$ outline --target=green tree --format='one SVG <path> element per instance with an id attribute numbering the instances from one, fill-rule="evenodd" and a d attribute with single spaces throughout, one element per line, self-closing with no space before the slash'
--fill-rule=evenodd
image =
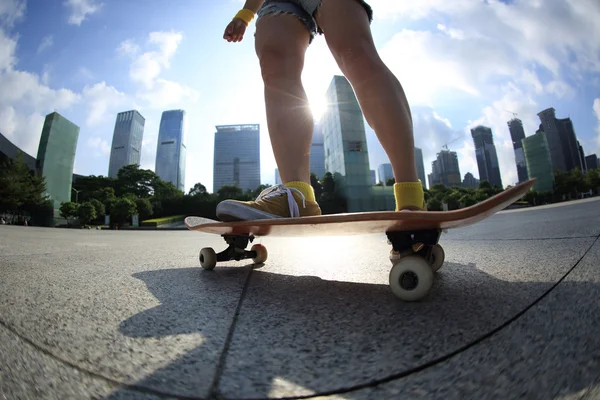
<path id="1" fill-rule="evenodd" d="M 166 182 L 161 180 L 157 176 L 152 180 L 153 196 L 159 198 L 163 198 L 180 197 L 184 195 L 184 193 L 176 188 L 171 182 Z M 147 197 L 146 195 L 142 197 Z"/>
<path id="2" fill-rule="evenodd" d="M 474 195 L 470 194 L 463 194 L 460 199 L 460 203 L 464 204 L 465 207 L 469 207 L 476 204 L 477 202 Z"/>
<path id="3" fill-rule="evenodd" d="M 386 182 L 386 186 L 393 186 L 395 183 L 395 178 L 389 178 Z"/>
<path id="4" fill-rule="evenodd" d="M 79 191 L 78 195 L 74 190 L 72 193 L 72 202 L 76 199 L 81 203 L 87 202 L 95 198 L 104 203 L 104 199 L 99 198 L 97 194 L 107 189 L 111 189 L 114 197 L 114 188 L 117 180 L 108 177 L 91 175 L 89 176 L 78 177 L 73 184 L 73 188 Z"/>
<path id="5" fill-rule="evenodd" d="M 592 189 L 595 194 L 598 194 L 598 190 L 600 189 L 600 169 L 589 169 L 586 177 L 587 183 L 589 188 Z"/>
<path id="6" fill-rule="evenodd" d="M 461 193 L 456 190 L 452 189 L 447 192 L 447 193 L 444 197 L 444 201 L 448 206 L 448 210 L 452 210 L 459 209 L 460 207 L 460 203 Z"/>
<path id="7" fill-rule="evenodd" d="M 334 193 L 335 189 L 335 182 L 333 176 L 330 172 L 327 172 L 324 176 L 322 183 L 323 193 Z"/>
<path id="8" fill-rule="evenodd" d="M 248 195 L 251 199 L 255 199 L 259 196 L 262 191 L 270 187 L 271 185 L 264 184 L 260 184 L 255 190 L 250 192 Z"/>
<path id="9" fill-rule="evenodd" d="M 110 216 L 113 223 L 119 224 L 123 224 L 130 221 L 131 217 L 137 213 L 136 204 L 131 200 L 127 198 L 118 198 L 112 207 Z"/>
<path id="10" fill-rule="evenodd" d="M 139 215 L 139 220 L 142 221 L 149 219 L 153 214 L 153 207 L 149 199 L 143 199 L 136 199 L 135 202 L 136 207 L 138 215 Z"/>
<path id="11" fill-rule="evenodd" d="M 29 213 L 40 208 L 44 208 L 46 201 L 44 194 L 46 187 L 45 179 L 41 176 L 36 175 L 24 162 L 22 153 L 19 152 L 15 160 L 6 159 L 0 169 L 0 211 L 5 211 L 15 214 L 19 214 L 23 212 Z"/>
<path id="12" fill-rule="evenodd" d="M 71 224 L 70 223 L 70 218 L 73 218 L 77 217 L 78 213 L 78 204 L 73 202 L 62 202 L 60 207 L 59 210 L 61 216 L 67 220 L 67 225 Z"/>
<path id="13" fill-rule="evenodd" d="M 216 193 L 219 200 L 234 199 L 239 199 L 243 198 L 243 193 L 242 189 L 237 186 L 233 185 L 226 185 L 222 187 Z"/>
<path id="14" fill-rule="evenodd" d="M 141 170 L 137 164 L 123 166 L 118 172 L 116 186 L 116 193 L 118 197 L 122 197 L 126 194 L 132 194 L 139 198 L 147 198 L 154 194 L 154 185 L 158 177 L 155 173 L 149 170 L 142 169 Z"/>
<path id="15" fill-rule="evenodd" d="M 310 178 L 310 182 L 313 189 L 315 193 L 315 197 L 318 201 L 321 197 L 322 192 L 323 194 L 323 187 L 321 183 L 320 183 L 316 174 L 312 173 L 311 172 Z"/>
<path id="16" fill-rule="evenodd" d="M 190 190 L 188 194 L 190 196 L 196 196 L 207 197 L 208 193 L 206 188 L 203 184 L 199 183 L 196 183 Z"/>
<path id="17" fill-rule="evenodd" d="M 442 203 L 439 199 L 435 197 L 431 197 L 427 203 L 427 207 L 428 211 L 441 211 L 442 209 Z"/>
<path id="18" fill-rule="evenodd" d="M 96 217 L 94 217 L 99 219 L 106 215 L 106 209 L 103 203 L 99 200 L 94 198 L 89 202 L 94 206 Z"/>
<path id="19" fill-rule="evenodd" d="M 77 210 L 77 214 L 82 225 L 87 225 L 92 220 L 96 219 L 96 209 L 94 205 L 90 202 L 86 202 L 79 205 Z"/>
<path id="20" fill-rule="evenodd" d="M 587 182 L 585 176 L 579 168 L 575 168 L 570 171 L 569 176 L 569 186 L 570 190 L 574 195 L 574 197 L 577 197 L 579 193 L 585 192 L 589 190 Z"/>

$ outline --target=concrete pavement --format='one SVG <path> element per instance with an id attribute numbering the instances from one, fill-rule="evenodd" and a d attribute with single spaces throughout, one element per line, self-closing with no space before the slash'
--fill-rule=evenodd
<path id="1" fill-rule="evenodd" d="M 600 398 L 600 304 L 600 216 L 598 199 L 553 207 L 502 212 L 474 226 L 445 233 L 440 242 L 446 251 L 446 262 L 437 275 L 430 297 L 419 303 L 402 303 L 388 291 L 389 246 L 384 235 L 316 238 L 261 238 L 269 251 L 269 261 L 255 270 L 248 262 L 229 262 L 209 272 L 200 269 L 197 256 L 201 246 L 225 247 L 220 237 L 185 231 L 99 231 L 0 226 L 0 394 L 8 398 L 103 398 L 108 399 L 195 398 L 220 399 L 323 397 L 335 399 L 427 398 L 574 398 Z"/>

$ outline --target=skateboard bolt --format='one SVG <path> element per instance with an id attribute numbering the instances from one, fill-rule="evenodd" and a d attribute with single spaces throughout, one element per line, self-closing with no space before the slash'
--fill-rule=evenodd
<path id="1" fill-rule="evenodd" d="M 401 287 L 406 290 L 414 290 L 418 285 L 418 277 L 415 273 L 411 271 L 407 271 L 402 274 L 399 279 Z"/>

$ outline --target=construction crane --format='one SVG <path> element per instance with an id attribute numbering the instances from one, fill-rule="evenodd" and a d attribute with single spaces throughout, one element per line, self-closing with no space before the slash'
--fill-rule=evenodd
<path id="1" fill-rule="evenodd" d="M 504 109 L 504 111 L 513 115 L 513 118 L 515 118 L 519 115 L 517 113 L 510 111 Z"/>
<path id="2" fill-rule="evenodd" d="M 460 136 L 450 141 L 445 143 L 442 147 L 443 149 L 448 150 L 449 150 L 448 145 L 449 144 L 456 142 L 456 141 L 461 139 L 464 137 Z"/>

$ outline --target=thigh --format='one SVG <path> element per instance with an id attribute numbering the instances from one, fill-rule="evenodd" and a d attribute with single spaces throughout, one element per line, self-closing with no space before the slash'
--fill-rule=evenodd
<path id="1" fill-rule="evenodd" d="M 370 7 L 360 0 L 323 0 L 315 15 L 315 17 L 320 29 L 324 34 L 327 43 L 335 58 L 340 64 L 356 58 L 367 57 L 378 57 L 371 32 L 370 25 L 372 14 Z"/>
<path id="2" fill-rule="evenodd" d="M 310 34 L 303 22 L 291 13 L 279 13 L 273 12 L 260 17 L 256 24 L 255 43 L 255 49 L 258 56 L 261 61 L 265 58 L 271 60 L 274 58 L 278 59 L 282 63 L 302 61 L 310 40 Z"/>

